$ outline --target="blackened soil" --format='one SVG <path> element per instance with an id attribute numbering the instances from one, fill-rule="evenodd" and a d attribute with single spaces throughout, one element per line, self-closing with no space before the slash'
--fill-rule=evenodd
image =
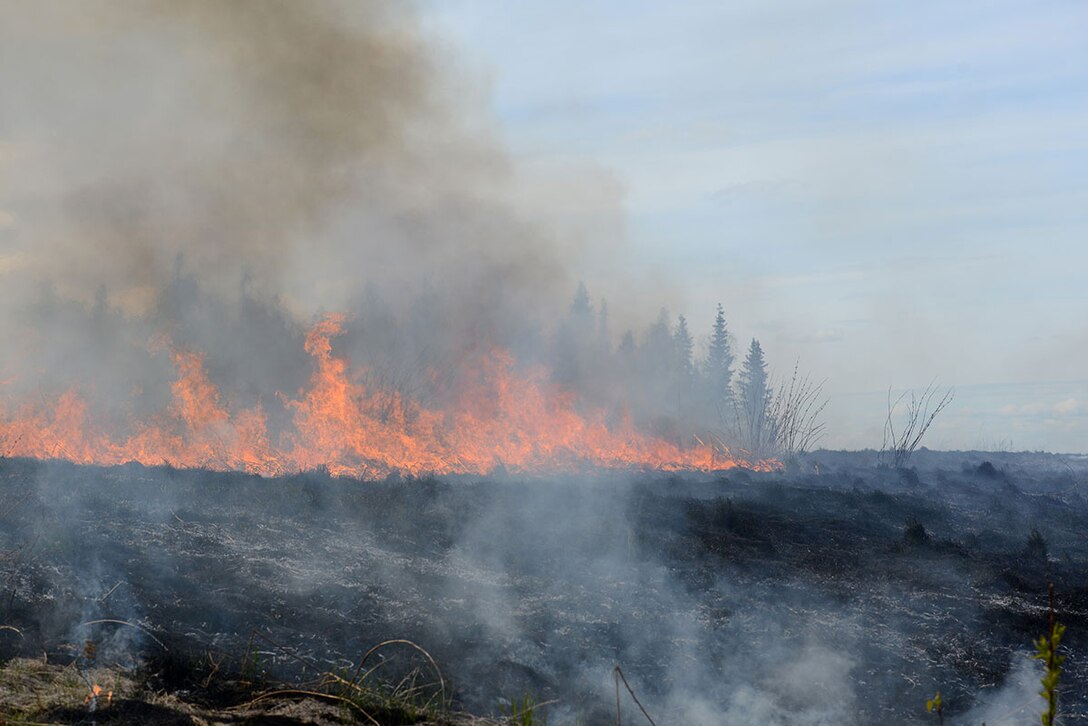
<path id="1" fill-rule="evenodd" d="M 1070 724 L 1088 718 L 1088 464 L 1067 456 L 921 452 L 907 472 L 879 468 L 872 455 L 824 452 L 769 474 L 726 472 L 719 475 L 601 474 L 540 478 L 348 481 L 317 474 L 270 480 L 241 475 L 125 466 L 106 469 L 20 460 L 0 461 L 0 627 L 0 659 L 48 653 L 56 660 L 74 659 L 90 640 L 97 659 L 149 673 L 165 688 L 226 703 L 233 694 L 198 691 L 209 669 L 288 679 L 313 677 L 312 669 L 352 669 L 372 644 L 403 637 L 422 645 L 439 663 L 460 707 L 496 713 L 503 698 L 559 699 L 555 712 L 596 722 L 614 709 L 611 668 L 618 663 L 641 698 L 664 724 L 761 717 L 767 723 L 897 723 L 925 719 L 924 701 L 940 688 L 951 716 L 983 707 L 998 694 L 1019 688 L 1032 698 L 1030 647 L 1047 623 L 1047 583 L 1056 585 L 1058 618 L 1068 626 L 1063 713 Z"/>

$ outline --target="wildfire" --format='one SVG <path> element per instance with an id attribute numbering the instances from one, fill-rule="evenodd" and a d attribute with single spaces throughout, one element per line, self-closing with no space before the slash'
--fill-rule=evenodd
<path id="1" fill-rule="evenodd" d="M 749 462 L 734 457 L 723 447 L 694 440 L 689 447 L 639 431 L 630 420 L 610 421 L 605 410 L 580 411 L 572 393 L 551 382 L 545 369 L 518 370 L 511 355 L 498 348 L 478 358 L 450 403 L 435 408 L 392 391 L 368 389 L 346 359 L 333 354 L 332 340 L 343 331 L 344 315 L 328 315 L 307 334 L 305 348 L 315 363 L 309 384 L 293 397 L 282 396 L 294 426 L 273 441 L 261 406 L 231 411 L 207 374 L 201 353 L 173 350 L 176 373 L 170 407 L 152 420 L 137 423 L 128 437 L 112 437 L 89 421 L 87 402 L 72 389 L 48 405 L 25 405 L 0 419 L 0 454 L 64 459 L 79 463 L 109 465 L 132 462 L 243 471 L 271 476 L 325 467 L 333 474 L 372 478 L 392 474 L 485 474 L 501 468 L 513 472 L 550 472 L 586 467 L 673 470 L 715 470 L 740 466 L 768 469 L 770 462 Z"/>

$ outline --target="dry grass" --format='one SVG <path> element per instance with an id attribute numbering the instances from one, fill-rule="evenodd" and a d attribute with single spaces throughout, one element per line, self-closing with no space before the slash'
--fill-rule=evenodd
<path id="1" fill-rule="evenodd" d="M 234 680 L 229 674 L 213 671 L 200 680 L 194 673 L 194 687 L 170 692 L 151 688 L 143 678 L 114 667 L 102 666 L 80 670 L 77 659 L 66 666 L 41 659 L 18 658 L 0 666 L 0 726 L 94 722 L 98 724 L 197 724 L 201 725 L 259 723 L 330 725 L 350 723 L 377 724 L 418 724 L 422 726 L 496 726 L 502 722 L 449 711 L 445 705 L 420 703 L 416 692 L 405 687 L 382 688 L 367 685 L 364 678 L 324 673 L 316 683 L 293 686 Z M 101 685 L 102 695 L 95 704 L 88 703 L 92 685 Z M 225 691 L 233 695 L 229 699 L 220 695 Z M 445 697 L 444 681 L 440 693 Z"/>
<path id="2" fill-rule="evenodd" d="M 0 669 L 0 722 L 21 723 L 33 722 L 52 711 L 68 709 L 74 706 L 86 708 L 85 699 L 91 694 L 87 683 L 100 685 L 105 692 L 113 691 L 115 701 L 137 690 L 133 680 L 118 670 L 106 668 L 95 668 L 80 672 L 72 663 L 66 666 L 49 663 L 43 659 L 26 659 L 20 658 L 11 660 Z"/>

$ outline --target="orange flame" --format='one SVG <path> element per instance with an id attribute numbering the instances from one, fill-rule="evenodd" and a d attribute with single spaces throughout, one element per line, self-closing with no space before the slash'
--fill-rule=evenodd
<path id="1" fill-rule="evenodd" d="M 91 688 L 91 692 L 85 697 L 84 702 L 85 706 L 93 702 L 97 703 L 98 699 L 103 696 L 103 687 L 95 683 Z M 105 692 L 106 705 L 112 704 L 112 697 L 113 693 L 112 690 Z"/>
<path id="2" fill-rule="evenodd" d="M 673 470 L 717 470 L 742 466 L 769 470 L 775 462 L 742 460 L 724 448 L 696 441 L 689 447 L 639 431 L 629 419 L 609 423 L 606 410 L 580 411 L 573 394 L 551 382 L 543 369 L 518 371 L 511 355 L 497 348 L 477 360 L 451 405 L 436 409 L 392 391 L 371 391 L 354 376 L 346 360 L 333 354 L 331 340 L 343 331 L 344 315 L 329 315 L 311 328 L 304 345 L 315 364 L 308 386 L 283 402 L 292 415 L 293 430 L 272 442 L 261 406 L 231 412 L 207 374 L 201 354 L 174 350 L 172 356 L 177 373 L 169 408 L 153 420 L 139 423 L 128 438 L 114 439 L 89 422 L 86 402 L 71 390 L 46 407 L 24 405 L 9 416 L 0 416 L 0 454 L 41 458 L 58 458 L 86 464 L 112 465 L 131 462 L 242 471 L 271 476 L 325 467 L 333 474 L 375 479 L 395 472 L 407 474 L 486 474 L 499 469 L 528 473 L 568 471 L 586 467 Z"/>

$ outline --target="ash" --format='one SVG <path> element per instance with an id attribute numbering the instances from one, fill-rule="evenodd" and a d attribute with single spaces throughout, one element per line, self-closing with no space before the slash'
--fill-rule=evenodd
<path id="1" fill-rule="evenodd" d="M 98 661 L 157 673 L 214 653 L 243 658 L 255 651 L 265 671 L 290 679 L 303 660 L 348 669 L 376 642 L 405 637 L 425 647 L 440 664 L 462 708 L 496 714 L 503 699 L 557 700 L 550 710 L 556 721 L 614 719 L 613 666 L 618 665 L 658 723 L 866 724 L 925 721 L 924 702 L 940 689 L 953 723 L 1028 723 L 1041 709 L 1031 643 L 1047 626 L 1046 583 L 1055 582 L 1068 651 L 1061 704 L 1064 723 L 1088 722 L 1088 503 L 1083 496 L 1088 463 L 1059 455 L 922 451 L 909 471 L 879 468 L 875 453 L 818 452 L 775 472 L 672 475 L 627 472 L 537 477 L 347 480 L 320 473 L 278 478 L 135 466 L 102 468 L 13 459 L 0 462 L 0 623 L 20 630 L 0 630 L 0 659 L 43 653 L 62 661 L 93 640 Z"/>

